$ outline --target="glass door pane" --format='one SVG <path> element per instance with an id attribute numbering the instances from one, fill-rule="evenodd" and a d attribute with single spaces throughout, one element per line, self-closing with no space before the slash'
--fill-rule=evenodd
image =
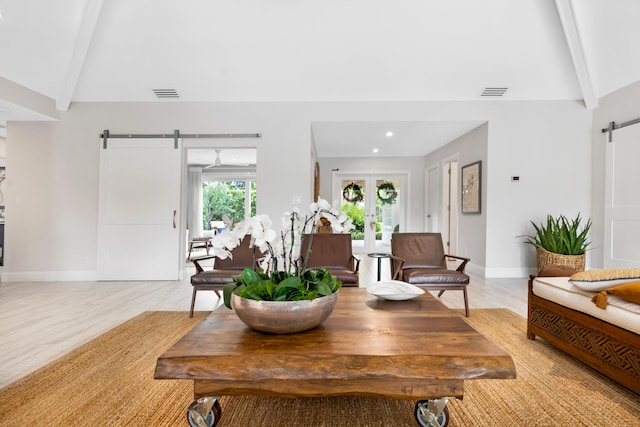
<path id="1" fill-rule="evenodd" d="M 340 182 L 341 196 L 341 210 L 349 217 L 353 220 L 354 228 L 351 232 L 354 252 L 364 252 L 365 244 L 365 207 L 366 185 L 366 180 L 362 179 L 342 179 Z"/>
<path id="2" fill-rule="evenodd" d="M 386 252 L 390 251 L 390 246 L 391 236 L 393 232 L 398 232 L 400 228 L 400 205 L 399 200 L 400 194 L 400 180 L 389 178 L 377 178 L 375 181 L 376 195 L 375 199 L 376 225 L 376 231 L 372 251 L 381 252 Z"/>

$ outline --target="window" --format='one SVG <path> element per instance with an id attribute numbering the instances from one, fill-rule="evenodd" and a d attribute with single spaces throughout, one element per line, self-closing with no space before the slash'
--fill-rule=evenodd
<path id="1" fill-rule="evenodd" d="M 244 180 L 230 180 L 210 181 L 203 183 L 203 230 L 211 230 L 215 226 L 219 229 L 224 225 L 220 224 L 225 213 L 235 223 L 243 220 L 256 214 L 256 182 L 253 178 Z"/>

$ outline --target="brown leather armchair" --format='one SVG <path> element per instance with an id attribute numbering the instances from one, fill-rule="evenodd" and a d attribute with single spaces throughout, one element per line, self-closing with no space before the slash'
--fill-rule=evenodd
<path id="1" fill-rule="evenodd" d="M 196 294 L 199 291 L 214 291 L 219 298 L 220 296 L 219 291 L 222 290 L 227 283 L 233 282 L 233 277 L 239 275 L 246 268 L 255 269 L 257 265 L 256 262 L 256 247 L 250 247 L 251 237 L 246 235 L 238 246 L 231 251 L 232 257 L 221 259 L 214 255 L 196 258 L 192 259 L 197 271 L 191 278 L 191 282 L 193 289 L 190 313 L 189 317 L 193 316 Z M 206 270 L 201 266 L 200 261 L 214 258 L 213 269 Z"/>
<path id="2" fill-rule="evenodd" d="M 328 233 L 326 234 L 303 234 L 301 241 L 301 265 L 304 265 L 305 259 L 310 241 L 311 243 L 311 250 L 306 261 L 306 269 L 313 269 L 325 268 L 335 277 L 342 282 L 343 286 L 351 287 L 355 287 L 359 286 L 359 266 L 360 260 L 352 255 L 352 246 L 351 235 L 347 233 L 342 234 L 336 233 Z"/>
<path id="3" fill-rule="evenodd" d="M 438 298 L 447 290 L 462 290 L 464 295 L 465 313 L 468 318 L 469 310 L 467 292 L 467 287 L 469 283 L 469 276 L 464 272 L 466 265 L 470 259 L 453 255 L 445 254 L 441 233 L 393 233 L 391 243 L 391 274 L 393 279 L 404 281 L 427 290 L 439 290 Z M 450 258 L 462 261 L 455 270 L 447 269 L 447 260 Z"/>

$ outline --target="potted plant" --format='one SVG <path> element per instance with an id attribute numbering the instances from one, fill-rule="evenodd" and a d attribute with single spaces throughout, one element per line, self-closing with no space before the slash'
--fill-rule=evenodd
<path id="1" fill-rule="evenodd" d="M 585 264 L 585 254 L 590 243 L 588 235 L 592 224 L 590 218 L 583 226 L 581 217 L 579 213 L 575 219 L 570 220 L 563 215 L 555 218 L 551 215 L 547 215 L 546 222 L 537 224 L 531 220 L 535 233 L 526 236 L 525 242 L 536 247 L 538 272 L 550 265 L 564 265 L 572 267 L 577 271 L 583 271 Z"/>
<path id="2" fill-rule="evenodd" d="M 327 318 L 335 304 L 341 283 L 325 269 L 313 270 L 307 269 L 305 264 L 300 264 L 300 239 L 303 233 L 310 234 L 312 239 L 318 222 L 323 218 L 330 223 L 335 232 L 348 232 L 353 228 L 352 221 L 325 200 L 319 199 L 317 203 L 311 204 L 310 213 L 305 216 L 296 208 L 291 212 L 285 212 L 281 225 L 280 239 L 276 239 L 276 233 L 271 228 L 272 224 L 267 215 L 258 215 L 241 222 L 229 228 L 212 239 L 212 249 L 215 255 L 223 258 L 230 255 L 230 250 L 237 246 L 245 235 L 250 235 L 252 242 L 264 255 L 257 270 L 246 269 L 239 275 L 223 291 L 225 306 L 233 309 L 241 320 L 254 329 L 264 332 L 277 333 L 291 333 L 311 329 Z"/>

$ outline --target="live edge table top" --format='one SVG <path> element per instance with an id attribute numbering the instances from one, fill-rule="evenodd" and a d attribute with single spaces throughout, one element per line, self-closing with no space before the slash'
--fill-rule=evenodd
<path id="1" fill-rule="evenodd" d="M 271 335 L 253 331 L 238 319 L 234 312 L 223 307 L 216 310 L 157 359 L 155 379 L 188 379 L 194 381 L 195 397 L 229 395 L 265 395 L 287 397 L 335 396 L 344 395 L 379 396 L 398 399 L 426 399 L 446 397 L 463 398 L 463 380 L 476 378 L 499 379 L 515 378 L 516 372 L 510 356 L 466 323 L 461 316 L 446 307 L 428 293 L 415 299 L 404 301 L 385 301 L 371 295 L 363 288 L 342 288 L 332 315 L 314 330 L 288 335 Z"/>

